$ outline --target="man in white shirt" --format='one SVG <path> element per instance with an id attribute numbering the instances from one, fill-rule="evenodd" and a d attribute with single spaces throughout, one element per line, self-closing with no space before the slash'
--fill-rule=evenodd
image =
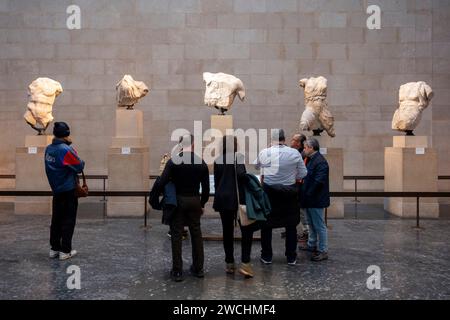
<path id="1" fill-rule="evenodd" d="M 261 175 L 264 176 L 264 183 L 271 185 L 281 184 L 282 185 L 290 185 L 295 184 L 297 180 L 300 180 L 308 174 L 300 153 L 296 150 L 286 145 L 285 140 L 284 130 L 280 129 L 274 129 L 272 132 L 272 146 L 261 151 L 254 163 L 257 170 L 261 170 Z"/>
<path id="2" fill-rule="evenodd" d="M 261 151 L 254 163 L 256 169 L 260 170 L 264 189 L 270 199 L 272 210 L 266 225 L 261 229 L 261 243 L 262 249 L 260 261 L 266 264 L 272 264 L 272 229 L 277 228 L 284 227 L 286 231 L 286 255 L 288 265 L 296 265 L 296 256 L 297 232 L 296 227 L 300 221 L 300 211 L 298 201 L 298 189 L 296 185 L 307 175 L 307 170 L 300 154 L 298 151 L 285 145 L 285 134 L 283 129 L 273 129 L 271 134 L 272 142 L 272 146 Z"/>

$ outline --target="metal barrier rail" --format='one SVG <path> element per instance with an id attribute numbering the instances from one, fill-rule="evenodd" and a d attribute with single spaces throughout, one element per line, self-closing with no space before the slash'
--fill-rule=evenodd
<path id="1" fill-rule="evenodd" d="M 382 191 L 376 192 L 357 192 L 345 191 L 343 192 L 330 192 L 330 197 L 352 197 L 356 196 L 365 197 L 395 197 L 416 198 L 416 224 L 415 228 L 420 229 L 420 198 L 439 197 L 450 197 L 450 192 L 386 192 Z M 144 205 L 144 226 L 147 227 L 148 203 L 149 191 L 90 191 L 88 196 L 97 197 L 144 197 L 145 204 Z M 0 190 L 0 196 L 51 196 L 53 195 L 51 191 L 32 191 Z M 325 210 L 325 220 L 327 224 L 327 210 Z M 214 196 L 214 194 L 210 194 L 210 196 Z"/>
<path id="2" fill-rule="evenodd" d="M 343 179 L 346 180 L 354 180 L 354 192 L 358 192 L 358 180 L 384 180 L 384 176 L 344 176 Z M 357 199 L 359 198 L 355 195 L 354 200 L 352 200 L 356 203 L 361 202 Z"/>
<path id="3" fill-rule="evenodd" d="M 350 175 L 348 176 L 344 176 L 343 179 L 346 180 L 354 180 L 354 192 L 358 192 L 358 180 L 384 180 L 384 176 L 362 176 Z M 442 176 L 438 176 L 438 180 L 450 180 L 450 176 L 444 175 L 440 175 Z M 353 202 L 358 203 L 356 202 L 360 202 L 358 199 L 357 195 L 355 195 Z"/>

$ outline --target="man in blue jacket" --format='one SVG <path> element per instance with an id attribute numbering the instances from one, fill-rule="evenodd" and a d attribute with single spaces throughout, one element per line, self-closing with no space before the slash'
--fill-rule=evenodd
<path id="1" fill-rule="evenodd" d="M 52 218 L 50 232 L 50 241 L 51 249 L 49 254 L 50 258 L 58 258 L 63 261 L 70 258 L 77 254 L 76 250 L 72 250 L 72 239 L 76 222 L 76 218 L 78 203 L 78 199 L 75 192 L 77 184 L 78 175 L 84 168 L 85 162 L 79 158 L 76 151 L 71 147 L 70 130 L 68 125 L 63 122 L 55 122 L 53 133 L 55 137 L 50 145 L 46 147 L 45 156 L 45 169 L 49 183 L 53 192 L 53 201 Z"/>
<path id="2" fill-rule="evenodd" d="M 329 184 L 329 167 L 327 161 L 319 151 L 320 147 L 319 142 L 313 138 L 308 138 L 305 142 L 304 147 L 304 151 L 307 158 L 306 161 L 307 174 L 303 181 L 301 189 L 300 206 L 306 210 L 306 214 L 309 225 L 309 238 L 306 247 L 301 249 L 313 252 L 311 260 L 316 261 L 320 261 L 328 259 L 327 237 L 327 229 L 324 218 L 324 209 L 330 206 Z"/>

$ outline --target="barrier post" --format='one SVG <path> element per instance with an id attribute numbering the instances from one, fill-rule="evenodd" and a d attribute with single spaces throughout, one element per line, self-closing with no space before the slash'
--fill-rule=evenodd
<path id="1" fill-rule="evenodd" d="M 106 189 L 106 180 L 104 176 L 103 179 L 103 193 L 104 191 L 103 197 L 103 201 L 102 199 L 103 205 L 103 217 L 105 220 L 106 216 L 106 193 L 105 195 Z"/>
<path id="2" fill-rule="evenodd" d="M 416 226 L 412 228 L 418 230 L 425 229 L 421 227 L 420 226 L 420 198 L 418 195 L 416 198 Z"/>
<path id="3" fill-rule="evenodd" d="M 358 187 L 357 185 L 358 177 L 355 177 L 354 180 L 354 187 L 355 197 L 353 201 L 356 203 L 361 202 L 358 199 L 357 195 Z"/>
<path id="4" fill-rule="evenodd" d="M 145 209 L 144 216 L 144 228 L 147 228 L 147 195 L 144 196 L 145 200 L 144 211 Z"/>

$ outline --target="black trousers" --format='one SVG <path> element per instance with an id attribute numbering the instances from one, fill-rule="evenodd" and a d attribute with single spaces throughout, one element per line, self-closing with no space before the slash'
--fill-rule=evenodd
<path id="1" fill-rule="evenodd" d="M 223 243 L 225 254 L 225 263 L 234 263 L 234 218 L 238 212 L 234 211 L 222 211 L 220 213 L 222 225 L 223 237 Z M 242 239 L 241 242 L 241 259 L 242 263 L 249 263 L 251 256 L 251 250 L 253 238 L 253 233 L 260 228 L 258 221 L 248 226 L 240 226 Z"/>
<path id="2" fill-rule="evenodd" d="M 291 226 L 286 226 L 285 229 L 286 234 L 285 241 L 285 256 L 289 259 L 295 259 L 297 255 L 296 251 L 297 247 L 297 233 L 296 224 Z M 264 225 L 261 230 L 261 257 L 265 260 L 272 260 L 273 253 L 272 248 L 272 226 Z"/>
<path id="3" fill-rule="evenodd" d="M 196 272 L 197 271 L 203 270 L 204 260 L 204 254 L 203 243 L 200 220 L 202 214 L 202 210 L 199 196 L 177 196 L 177 208 L 173 213 L 170 225 L 172 250 L 172 272 L 182 272 L 183 268 L 182 255 L 182 235 L 185 225 L 188 226 L 190 234 L 192 249 L 192 264 Z"/>
<path id="4" fill-rule="evenodd" d="M 78 203 L 78 199 L 75 195 L 75 189 L 70 191 L 56 194 L 53 196 L 52 207 L 52 217 L 50 231 L 50 240 L 51 250 L 58 251 L 65 253 L 70 253 L 72 249 L 72 239 L 76 222 Z"/>

